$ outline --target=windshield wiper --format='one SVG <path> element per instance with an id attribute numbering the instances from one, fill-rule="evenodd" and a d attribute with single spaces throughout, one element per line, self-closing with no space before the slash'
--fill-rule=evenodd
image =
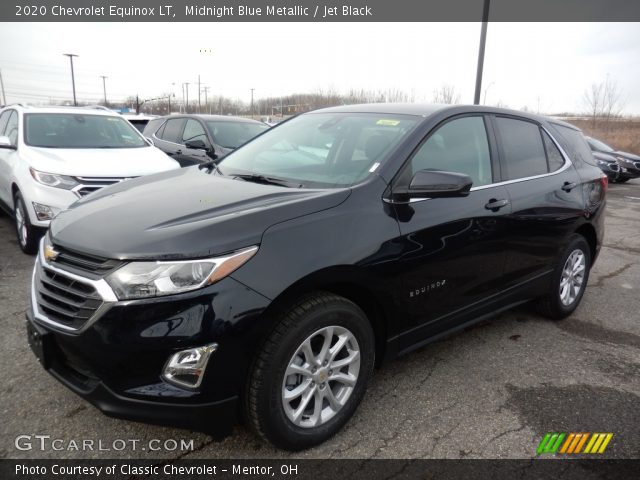
<path id="1" fill-rule="evenodd" d="M 251 182 L 263 184 L 275 185 L 293 188 L 298 188 L 303 187 L 303 184 L 297 183 L 274 177 L 268 177 L 264 175 L 258 174 L 236 174 L 231 176 L 235 178 L 240 178 L 246 181 Z"/>

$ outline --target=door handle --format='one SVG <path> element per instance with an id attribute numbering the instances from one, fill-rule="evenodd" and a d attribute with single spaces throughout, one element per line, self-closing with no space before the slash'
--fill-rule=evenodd
<path id="1" fill-rule="evenodd" d="M 180 155 L 182 154 L 182 150 L 178 150 L 176 151 L 171 155 Z"/>
<path id="2" fill-rule="evenodd" d="M 496 212 L 500 209 L 506 206 L 510 203 L 508 200 L 504 199 L 490 199 L 488 203 L 485 206 L 485 208 L 494 212 Z"/>
<path id="3" fill-rule="evenodd" d="M 577 183 L 573 182 L 565 182 L 562 187 L 562 190 L 566 192 L 569 192 L 576 187 L 577 187 Z"/>

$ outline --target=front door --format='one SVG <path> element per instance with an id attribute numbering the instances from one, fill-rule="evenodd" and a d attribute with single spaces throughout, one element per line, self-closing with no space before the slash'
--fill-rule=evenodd
<path id="1" fill-rule="evenodd" d="M 401 266 L 404 289 L 404 303 L 412 326 L 399 345 L 416 343 L 416 336 L 427 336 L 452 326 L 447 322 L 457 314 L 472 309 L 499 290 L 505 261 L 506 219 L 511 210 L 509 195 L 505 187 L 494 183 L 498 176 L 493 167 L 495 163 L 490 145 L 485 116 L 479 115 L 453 118 L 431 133 L 413 155 L 400 178 L 409 179 L 419 170 L 437 170 L 465 173 L 473 180 L 472 191 L 466 197 L 420 199 L 404 204 L 396 204 L 395 208 L 400 227 L 402 248 Z"/>

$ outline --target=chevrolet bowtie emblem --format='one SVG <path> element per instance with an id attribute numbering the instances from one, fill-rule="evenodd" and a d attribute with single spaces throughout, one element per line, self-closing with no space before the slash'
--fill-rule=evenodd
<path id="1" fill-rule="evenodd" d="M 59 252 L 55 250 L 52 246 L 48 245 L 46 245 L 44 249 L 44 257 L 47 262 L 55 261 L 59 254 Z"/>

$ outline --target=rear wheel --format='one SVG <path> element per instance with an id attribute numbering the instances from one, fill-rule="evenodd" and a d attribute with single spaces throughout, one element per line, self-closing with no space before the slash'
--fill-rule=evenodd
<path id="1" fill-rule="evenodd" d="M 554 271 L 550 289 L 548 293 L 538 301 L 538 308 L 542 314 L 552 319 L 559 320 L 567 317 L 576 309 L 582 299 L 588 280 L 591 264 L 591 257 L 590 248 L 585 238 L 580 235 L 576 234 L 571 239 Z"/>
<path id="2" fill-rule="evenodd" d="M 349 300 L 329 293 L 317 293 L 303 298 L 288 311 L 265 342 L 254 363 L 245 397 L 245 413 L 249 424 L 258 434 L 278 447 L 290 450 L 301 450 L 319 444 L 333 435 L 349 420 L 363 397 L 373 369 L 375 344 L 372 329 L 363 311 Z"/>
<path id="3" fill-rule="evenodd" d="M 14 214 L 17 238 L 20 247 L 26 254 L 36 254 L 38 247 L 38 243 L 42 234 L 42 229 L 31 225 L 26 207 L 22 196 L 20 192 L 17 192 L 14 199 Z"/>

